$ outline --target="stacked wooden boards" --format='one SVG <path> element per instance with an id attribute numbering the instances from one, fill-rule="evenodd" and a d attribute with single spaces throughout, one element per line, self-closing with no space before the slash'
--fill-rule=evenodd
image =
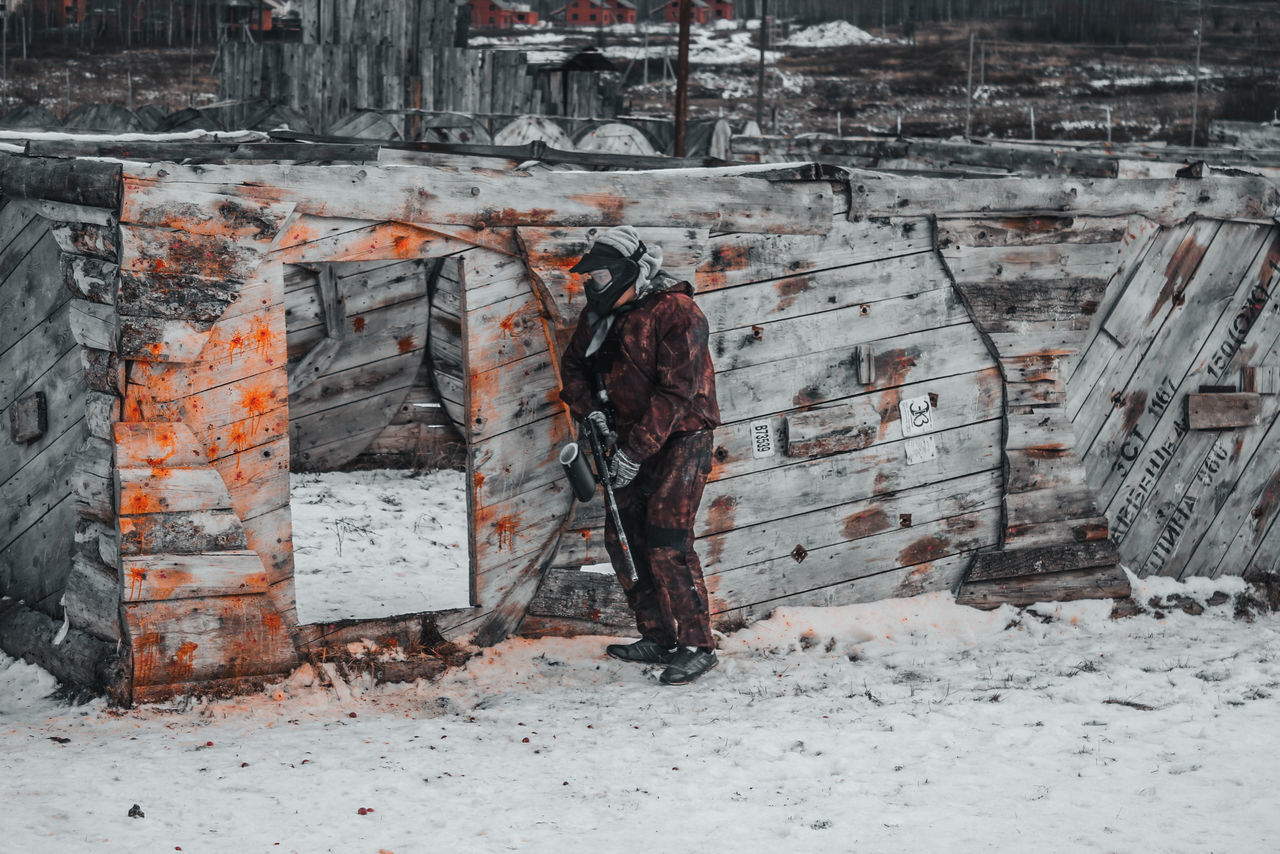
<path id="1" fill-rule="evenodd" d="M 429 310 L 428 279 L 431 272 L 420 258 L 403 261 L 371 261 L 289 267 L 285 277 L 286 335 L 289 369 L 290 468 L 299 472 L 335 469 L 355 459 L 381 434 L 400 411 L 424 361 Z"/>
<path id="2" fill-rule="evenodd" d="M 1125 563 L 1141 574 L 1160 574 L 1178 577 L 1232 575 L 1280 571 L 1280 350 L 1280 231 L 1274 223 L 1196 220 L 1154 230 L 1142 239 L 1140 252 L 1107 293 L 1082 349 L 1067 373 L 1066 406 L 1087 471 L 1087 484 L 1110 519 L 1111 535 Z M 1200 424 L 1192 405 L 1221 416 Z"/>
<path id="3" fill-rule="evenodd" d="M 780 604 L 840 604 L 951 588 L 961 578 L 973 551 L 999 542 L 1002 390 L 995 364 L 933 250 L 932 227 L 926 218 L 853 222 L 839 209 L 826 234 L 811 236 L 741 233 L 711 236 L 645 235 L 677 258 L 672 273 L 686 276 L 698 289 L 696 298 L 710 324 L 710 341 L 724 426 L 715 431 L 713 470 L 695 530 L 717 621 L 731 623 Z M 615 591 L 603 599 L 579 567 L 605 561 L 599 501 L 577 512 L 524 625 L 528 632 L 558 631 L 626 613 Z M 533 256 L 571 257 L 577 245 L 551 251 L 547 239 L 525 242 Z M 582 301 L 568 288 L 564 298 L 576 311 Z M 927 418 L 925 430 L 902 424 Z M 932 447 L 916 454 L 914 443 Z"/>

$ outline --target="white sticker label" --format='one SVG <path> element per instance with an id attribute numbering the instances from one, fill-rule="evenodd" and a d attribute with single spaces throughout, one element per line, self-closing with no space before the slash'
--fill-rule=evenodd
<path id="1" fill-rule="evenodd" d="M 934 430 L 933 417 L 933 411 L 928 396 L 902 400 L 899 404 L 900 418 L 903 436 L 907 437 L 920 435 Z"/>
<path id="2" fill-rule="evenodd" d="M 775 447 L 771 421 L 764 420 L 750 423 L 753 458 L 758 459 L 774 456 Z"/>
<path id="3" fill-rule="evenodd" d="M 925 435 L 909 439 L 904 443 L 906 451 L 907 464 L 912 465 L 935 459 L 937 455 L 936 445 L 932 436 Z"/>

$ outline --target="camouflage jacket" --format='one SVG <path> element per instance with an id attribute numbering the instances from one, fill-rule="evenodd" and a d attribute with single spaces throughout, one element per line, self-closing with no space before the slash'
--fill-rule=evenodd
<path id="1" fill-rule="evenodd" d="M 562 400 L 567 403 L 576 422 L 592 410 L 604 408 L 595 401 L 595 374 L 601 376 L 613 410 L 619 446 L 634 461 L 641 462 L 656 453 L 673 434 L 712 428 L 721 424 L 708 342 L 708 322 L 692 298 L 693 287 L 685 282 L 648 297 L 627 311 L 615 312 L 616 319 L 600 349 L 590 357 L 585 356 L 592 333 L 584 310 L 561 360 Z"/>

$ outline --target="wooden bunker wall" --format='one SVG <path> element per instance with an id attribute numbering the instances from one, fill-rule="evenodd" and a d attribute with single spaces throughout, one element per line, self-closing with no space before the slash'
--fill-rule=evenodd
<path id="1" fill-rule="evenodd" d="M 319 266 L 311 341 L 294 352 L 300 365 L 329 338 L 340 355 L 346 333 L 339 320 L 359 294 L 359 275 L 340 288 L 342 264 L 437 264 L 457 286 L 444 292 L 463 346 L 446 360 L 459 377 L 437 382 L 467 430 L 474 606 L 434 615 L 446 636 L 472 631 L 483 645 L 510 635 L 589 630 L 625 622 L 614 582 L 578 568 L 601 560 L 598 507 L 574 507 L 556 457 L 574 432 L 558 399 L 558 357 L 582 299 L 567 269 L 601 228 L 628 222 L 665 250 L 670 271 L 694 282 L 709 322 L 725 426 L 716 432 L 714 472 L 696 527 L 718 618 L 729 622 L 782 603 L 832 604 L 952 588 L 975 604 L 1125 593 L 1109 528 L 1122 522 L 1114 498 L 1092 488 L 1134 428 L 1165 409 L 1120 404 L 1203 323 L 1213 331 L 1177 383 L 1201 383 L 1198 365 L 1241 374 L 1239 397 L 1196 402 L 1211 431 L 1174 431 L 1184 446 L 1238 476 L 1236 494 L 1211 493 L 1220 526 L 1252 560 L 1274 553 L 1274 400 L 1276 187 L 1256 178 L 1131 181 L 984 179 L 957 181 L 813 168 L 632 173 L 516 173 L 418 167 L 157 164 L 17 158 L 1 173 L 6 197 L 32 201 L 55 222 L 62 277 L 73 291 L 66 322 L 83 351 L 85 441 L 73 450 L 81 569 L 93 569 L 78 606 L 68 583 L 68 619 L 81 635 L 123 640 L 129 673 L 115 680 L 133 700 L 284 671 L 296 660 L 289 493 L 289 398 L 285 273 L 300 265 Z M 41 194 L 10 176 L 64 170 L 41 186 L 111 185 L 94 206 L 72 191 Z M 914 402 L 934 419 L 922 435 L 905 436 L 900 405 Z M 1259 429 L 1226 433 L 1240 413 L 1256 413 Z M 774 454 L 759 453 L 752 428 L 768 425 Z M 1186 501 L 1185 477 L 1173 475 L 1167 500 Z M 1097 425 L 1088 447 L 1074 437 L 1089 422 Z"/>

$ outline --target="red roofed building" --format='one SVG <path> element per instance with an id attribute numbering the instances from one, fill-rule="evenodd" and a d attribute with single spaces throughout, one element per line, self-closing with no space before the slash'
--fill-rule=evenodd
<path id="1" fill-rule="evenodd" d="M 710 9 L 710 21 L 723 20 L 735 20 L 735 12 L 732 0 L 706 0 Z"/>
<path id="2" fill-rule="evenodd" d="M 503 0 L 469 0 L 470 18 L 471 27 L 477 29 L 491 28 L 504 29 L 509 28 L 515 24 L 537 24 L 540 16 L 526 4 L 507 2 Z"/>
<path id="3" fill-rule="evenodd" d="M 698 25 L 705 25 L 709 23 L 712 17 L 712 10 L 708 3 L 703 0 L 691 0 L 691 24 Z M 680 0 L 671 0 L 662 9 L 663 18 L 667 23 L 678 24 L 679 20 Z"/>
<path id="4" fill-rule="evenodd" d="M 563 9 L 566 26 L 592 27 L 605 26 L 617 23 L 635 23 L 637 15 L 635 5 L 627 0 L 573 0 Z"/>

